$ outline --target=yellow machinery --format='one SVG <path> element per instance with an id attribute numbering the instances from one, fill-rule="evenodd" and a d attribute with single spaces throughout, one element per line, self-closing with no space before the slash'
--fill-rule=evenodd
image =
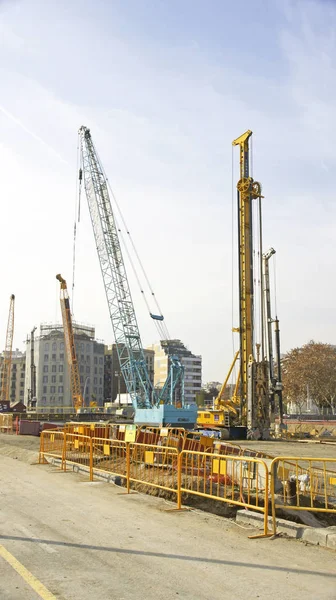
<path id="1" fill-rule="evenodd" d="M 230 399 L 224 399 L 225 392 L 233 370 L 239 355 L 239 351 L 236 353 L 225 380 L 217 396 L 214 400 L 213 408 L 209 409 L 202 409 L 198 410 L 197 419 L 197 424 L 205 427 L 212 426 L 229 427 L 231 423 L 231 420 L 236 421 L 238 416 L 238 411 L 240 400 L 238 393 L 240 378 L 240 372 L 238 372 L 234 393 Z"/>
<path id="2" fill-rule="evenodd" d="M 75 344 L 69 298 L 66 282 L 60 274 L 55 277 L 60 283 L 60 300 L 64 333 L 66 349 L 70 375 L 71 389 L 74 407 L 76 412 L 85 405 L 81 391 L 80 377 Z"/>
<path id="3" fill-rule="evenodd" d="M 254 278 L 258 279 L 254 271 L 260 269 L 260 279 L 262 284 L 262 246 L 261 185 L 250 176 L 250 163 L 249 140 L 253 132 L 249 130 L 233 141 L 233 146 L 238 146 L 240 151 L 240 176 L 237 186 L 238 220 L 239 289 L 239 328 L 233 330 L 239 332 L 240 344 L 226 379 L 214 403 L 214 409 L 207 411 L 199 411 L 198 423 L 203 426 L 216 424 L 227 425 L 230 420 L 229 415 L 234 416 L 233 421 L 237 421 L 239 416 L 240 424 L 247 427 L 247 436 L 251 438 L 268 438 L 270 426 L 270 399 L 269 390 L 270 374 L 269 363 L 266 358 L 265 345 L 265 319 L 263 295 L 263 285 L 259 291 L 259 302 L 260 314 L 255 310 L 254 301 L 257 297 L 258 289 L 254 284 Z M 230 400 L 224 400 L 224 393 L 235 363 L 239 356 L 240 367 L 236 382 L 234 393 Z M 253 228 L 253 212 L 252 207 L 254 200 L 258 203 L 256 208 L 259 213 L 259 238 L 256 243 Z M 256 343 L 256 336 L 255 331 L 260 324 L 261 334 L 260 343 Z M 259 268 L 255 261 L 255 257 L 259 257 Z"/>
<path id="4" fill-rule="evenodd" d="M 12 358 L 12 351 L 14 328 L 14 309 L 15 297 L 13 293 L 10 297 L 10 304 L 8 320 L 7 326 L 5 347 L 2 373 L 1 382 L 1 392 L 0 401 L 10 401 L 10 381 Z"/>

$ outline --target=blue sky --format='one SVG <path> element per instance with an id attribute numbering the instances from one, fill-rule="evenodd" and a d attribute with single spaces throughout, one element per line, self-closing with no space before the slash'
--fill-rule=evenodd
<path id="1" fill-rule="evenodd" d="M 0 140 L 2 216 L 1 254 L 10 257 L 2 262 L 2 281 L 0 303 L 3 343 L 10 293 L 17 294 L 15 346 L 23 348 L 23 341 L 34 324 L 59 319 L 57 271 L 71 282 L 72 264 L 72 239 L 75 201 L 77 129 L 83 124 L 91 127 L 92 135 L 164 313 L 171 334 L 182 339 L 195 352 L 203 355 L 204 380 L 223 379 L 233 355 L 231 325 L 237 325 L 237 316 L 232 317 L 232 299 L 236 308 L 236 274 L 232 293 L 232 247 L 236 254 L 236 241 L 232 234 L 232 140 L 249 128 L 253 130 L 253 175 L 262 183 L 264 195 L 264 246 L 276 248 L 277 305 L 284 351 L 313 339 L 335 343 L 334 308 L 335 235 L 334 148 L 335 129 L 336 7 L 334 2 L 301 0 L 210 1 L 196 0 L 71 0 L 14 0 L 0 2 Z M 87 208 L 83 203 L 83 218 L 78 229 L 75 318 L 96 325 L 97 336 L 110 344 L 113 339 Z M 156 336 L 131 275 L 130 277 L 144 345 L 155 342 Z M 233 178 L 238 179 L 238 154 L 233 153 Z"/>

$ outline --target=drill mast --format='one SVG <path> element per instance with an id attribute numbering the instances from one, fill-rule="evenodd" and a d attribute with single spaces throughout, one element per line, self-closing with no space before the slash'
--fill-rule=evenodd
<path id="1" fill-rule="evenodd" d="M 15 297 L 13 293 L 10 297 L 10 303 L 9 312 L 6 335 L 2 375 L 1 386 L 1 401 L 10 401 L 10 380 L 12 360 L 12 348 L 13 344 L 14 324 L 14 311 Z"/>

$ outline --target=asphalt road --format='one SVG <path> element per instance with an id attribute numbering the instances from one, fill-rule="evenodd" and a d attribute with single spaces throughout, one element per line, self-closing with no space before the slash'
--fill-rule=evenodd
<path id="1" fill-rule="evenodd" d="M 277 598 L 284 600 L 336 600 L 336 553 L 317 547 L 310 547 L 293 540 L 279 539 L 249 540 L 248 535 L 253 532 L 222 518 L 196 511 L 171 512 L 172 505 L 160 499 L 135 493 L 127 496 L 122 489 L 105 483 L 90 483 L 74 473 L 62 473 L 52 466 L 32 465 L 0 455 L 0 596 L 1 600 L 124 600 L 169 600 L 178 598 L 185 600 L 222 600 L 242 597 L 247 600 Z"/>

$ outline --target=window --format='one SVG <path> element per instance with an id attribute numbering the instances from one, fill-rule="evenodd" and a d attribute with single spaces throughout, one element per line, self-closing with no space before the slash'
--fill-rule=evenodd
<path id="1" fill-rule="evenodd" d="M 44 354 L 44 360 L 45 362 L 49 360 L 49 354 Z"/>
<path id="2" fill-rule="evenodd" d="M 57 365 L 52 365 L 52 372 L 55 373 L 56 373 L 57 369 Z"/>
<path id="3" fill-rule="evenodd" d="M 45 405 L 46 403 L 46 398 L 44 395 L 42 398 L 42 404 Z"/>
<path id="4" fill-rule="evenodd" d="M 81 351 L 84 351 L 84 343 L 81 343 L 80 346 Z"/>
<path id="5" fill-rule="evenodd" d="M 99 357 L 99 364 L 101 364 L 102 366 L 103 362 L 103 357 Z"/>
<path id="6" fill-rule="evenodd" d="M 24 394 L 24 390 L 20 390 L 20 396 L 23 396 Z"/>
<path id="7" fill-rule="evenodd" d="M 80 372 L 83 373 L 84 371 L 84 366 L 82 365 L 80 365 Z"/>
<path id="8" fill-rule="evenodd" d="M 97 377 L 94 377 L 94 384 L 97 384 Z"/>
<path id="9" fill-rule="evenodd" d="M 59 382 L 62 383 L 63 383 L 63 375 L 60 375 L 59 378 Z"/>
<path id="10" fill-rule="evenodd" d="M 60 353 L 60 360 L 64 360 L 64 353 Z"/>
<path id="11" fill-rule="evenodd" d="M 45 351 L 49 351 L 49 343 L 47 342 L 44 347 Z"/>
<path id="12" fill-rule="evenodd" d="M 97 367 L 94 368 L 94 373 L 97 374 Z"/>
<path id="13" fill-rule="evenodd" d="M 88 342 L 86 345 L 86 351 L 89 352 L 90 350 L 90 345 Z"/>
<path id="14" fill-rule="evenodd" d="M 55 393 L 55 386 L 51 386 L 50 389 L 50 393 L 53 394 Z"/>
<path id="15" fill-rule="evenodd" d="M 58 393 L 63 393 L 63 386 L 58 386 Z"/>
<path id="16" fill-rule="evenodd" d="M 80 375 L 80 381 L 82 385 L 83 383 L 83 377 L 84 376 Z"/>
<path id="17" fill-rule="evenodd" d="M 51 378 L 51 382 L 54 383 L 56 383 L 56 375 L 53 375 Z"/>
<path id="18" fill-rule="evenodd" d="M 86 373 L 88 373 L 89 375 L 90 371 L 90 366 L 86 366 Z"/>
<path id="19" fill-rule="evenodd" d="M 23 372 L 21 372 L 21 379 L 25 377 L 25 373 Z"/>
<path id="20" fill-rule="evenodd" d="M 85 361 L 85 357 L 82 353 L 80 356 L 80 359 L 83 363 Z"/>
<path id="21" fill-rule="evenodd" d="M 102 379 L 100 376 L 99 380 L 99 384 L 102 385 Z"/>
<path id="22" fill-rule="evenodd" d="M 101 366 L 99 369 L 99 374 L 102 374 L 103 372 L 103 370 Z"/>
<path id="23" fill-rule="evenodd" d="M 47 386 L 43 386 L 43 392 L 44 394 L 47 393 Z"/>
<path id="24" fill-rule="evenodd" d="M 52 345 L 52 351 L 56 351 L 57 347 L 57 345 L 55 341 Z"/>
<path id="25" fill-rule="evenodd" d="M 43 368 L 43 372 L 46 373 L 48 372 L 48 365 L 44 365 Z"/>
<path id="26" fill-rule="evenodd" d="M 56 359 L 56 354 L 52 354 L 52 360 L 55 361 Z"/>
<path id="27" fill-rule="evenodd" d="M 94 364 L 97 364 L 98 362 L 97 356 L 95 356 L 94 359 Z"/>
<path id="28" fill-rule="evenodd" d="M 86 360 L 87 363 L 90 363 L 90 357 L 91 356 L 87 355 Z"/>
<path id="29" fill-rule="evenodd" d="M 64 365 L 60 364 L 58 370 L 60 371 L 58 372 L 63 372 L 63 366 Z"/>
<path id="30" fill-rule="evenodd" d="M 43 376 L 43 383 L 48 383 L 48 376 Z"/>
<path id="31" fill-rule="evenodd" d="M 60 342 L 60 351 L 63 351 L 64 349 L 64 342 Z"/>
<path id="32" fill-rule="evenodd" d="M 24 381 L 21 381 L 20 383 L 20 387 L 24 387 Z"/>
<path id="33" fill-rule="evenodd" d="M 60 404 L 63 404 L 63 396 L 59 396 L 58 400 Z"/>

